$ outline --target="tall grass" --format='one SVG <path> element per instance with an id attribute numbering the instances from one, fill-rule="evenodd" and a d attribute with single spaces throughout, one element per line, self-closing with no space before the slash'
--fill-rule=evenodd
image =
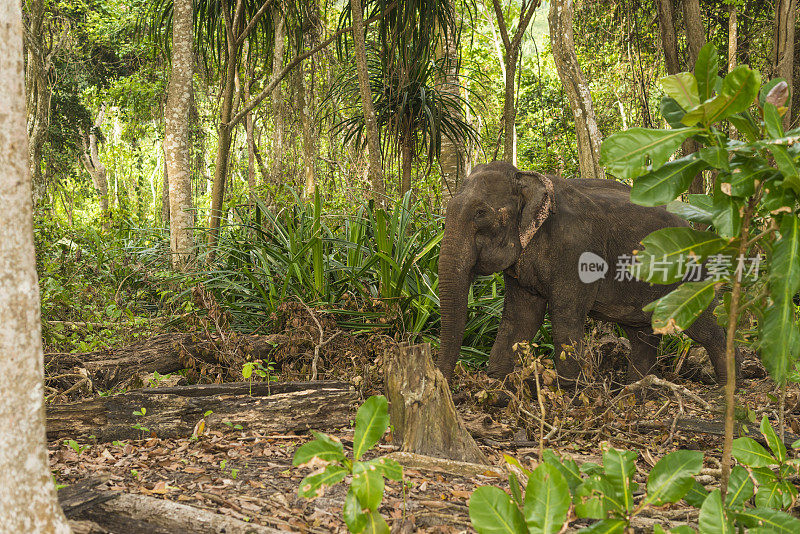
<path id="1" fill-rule="evenodd" d="M 234 219 L 240 221 L 222 228 L 214 259 L 208 268 L 188 275 L 207 286 L 230 312 L 235 329 L 258 331 L 283 302 L 296 299 L 334 313 L 340 326 L 355 331 L 380 329 L 399 339 L 423 339 L 437 345 L 440 316 L 438 293 L 438 263 L 443 219 L 421 203 L 412 203 L 409 194 L 386 210 L 376 208 L 367 201 L 346 216 L 323 217 L 321 198 L 316 194 L 313 202 L 297 201 L 274 212 L 259 201 L 254 211 L 245 206 L 237 208 Z M 468 299 L 469 312 L 463 350 L 465 359 L 479 361 L 485 359 L 496 334 L 502 309 L 503 281 L 500 275 L 476 279 Z M 198 265 L 206 265 L 207 251 L 200 252 Z"/>

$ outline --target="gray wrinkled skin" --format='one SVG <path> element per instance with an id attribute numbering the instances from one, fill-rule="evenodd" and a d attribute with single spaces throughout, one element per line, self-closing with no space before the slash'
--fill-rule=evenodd
<path id="1" fill-rule="evenodd" d="M 627 379 L 634 380 L 650 373 L 655 363 L 659 338 L 650 327 L 650 314 L 641 310 L 646 304 L 672 291 L 676 286 L 652 285 L 634 280 L 618 281 L 614 279 L 617 258 L 641 247 L 640 241 L 653 231 L 666 227 L 687 226 L 685 221 L 661 208 L 644 207 L 630 203 L 630 187 L 612 180 L 565 179 L 520 171 L 508 163 L 495 162 L 477 167 L 448 205 L 439 266 L 439 292 L 441 307 L 441 348 L 438 365 L 446 378 L 451 378 L 463 338 L 468 290 L 475 276 L 503 272 L 506 289 L 504 308 L 498 334 L 491 352 L 488 369 L 489 376 L 501 379 L 514 369 L 513 346 L 516 342 L 532 339 L 541 326 L 546 309 L 550 313 L 557 371 L 567 382 L 578 378 L 586 317 L 617 323 L 624 329 L 632 345 Z M 708 308 L 685 333 L 706 348 L 720 384 L 725 382 L 725 335 Z M 578 259 L 583 252 L 590 252 L 605 259 L 610 266 L 606 276 L 588 284 L 579 279 Z M 548 200 L 548 182 L 552 183 L 551 205 L 546 219 L 523 248 L 520 241 L 521 235 L 527 238 Z"/>

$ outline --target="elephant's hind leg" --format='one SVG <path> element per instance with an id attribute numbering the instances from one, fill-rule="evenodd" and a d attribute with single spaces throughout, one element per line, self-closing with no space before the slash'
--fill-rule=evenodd
<path id="1" fill-rule="evenodd" d="M 721 386 L 726 383 L 725 351 L 726 347 L 726 338 L 725 331 L 717 323 L 711 311 L 713 306 L 703 312 L 691 326 L 686 330 L 686 334 L 693 340 L 699 343 L 704 347 L 715 370 L 717 381 Z M 739 355 L 737 350 L 736 365 L 737 375 L 739 374 Z"/>
<path id="2" fill-rule="evenodd" d="M 491 377 L 501 380 L 514 370 L 515 363 L 514 344 L 524 340 L 532 340 L 541 326 L 543 321 L 546 307 L 546 300 L 533 294 L 519 286 L 516 280 L 504 274 L 506 291 L 502 317 L 497 336 L 491 351 L 487 373 Z"/>
<path id="3" fill-rule="evenodd" d="M 627 378 L 628 382 L 633 382 L 642 378 L 653 372 L 657 359 L 657 352 L 660 340 L 660 336 L 653 333 L 652 329 L 648 327 L 642 328 L 629 327 L 623 325 L 622 327 L 628 336 L 631 346 L 631 352 L 628 363 Z"/>

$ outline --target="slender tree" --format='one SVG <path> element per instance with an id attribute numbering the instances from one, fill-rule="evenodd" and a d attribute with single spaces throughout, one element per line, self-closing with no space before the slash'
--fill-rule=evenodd
<path id="1" fill-rule="evenodd" d="M 379 132 L 375 111 L 373 105 L 366 55 L 365 34 L 365 26 L 363 16 L 362 0 L 351 0 L 352 26 L 359 89 L 360 93 L 366 133 L 368 156 L 368 173 L 373 192 L 373 196 L 376 205 L 383 205 L 385 194 L 384 179 L 381 158 Z"/>
<path id="2" fill-rule="evenodd" d="M 772 59 L 775 76 L 785 79 L 790 88 L 789 99 L 785 105 L 788 109 L 783 118 L 784 128 L 788 128 L 796 118 L 791 116 L 793 93 L 796 88 L 792 87 L 794 71 L 795 33 L 795 26 L 797 22 L 797 0 L 776 0 L 775 6 Z"/>
<path id="3" fill-rule="evenodd" d="M 660 33 L 662 48 L 664 53 L 667 73 L 671 75 L 680 72 L 680 65 L 678 53 L 677 37 L 674 24 L 674 14 L 672 0 L 656 0 L 658 14 Z"/>
<path id="4" fill-rule="evenodd" d="M 583 76 L 577 59 L 573 37 L 573 0 L 552 0 L 549 15 L 549 26 L 554 59 L 560 79 L 569 100 L 575 123 L 580 170 L 582 178 L 604 178 L 604 171 L 600 163 L 600 147 L 602 139 L 596 121 L 589 87 Z"/>
<path id="5" fill-rule="evenodd" d="M 503 127 L 504 135 L 503 160 L 514 163 L 514 137 L 516 113 L 515 83 L 517 66 L 522 39 L 534 13 L 541 3 L 541 0 L 523 0 L 521 7 L 516 31 L 512 37 L 499 0 L 492 0 L 492 2 L 504 49 L 504 62 L 505 84 L 503 114 Z"/>
<path id="6" fill-rule="evenodd" d="M 104 103 L 99 110 L 93 125 L 86 131 L 81 131 L 80 137 L 83 144 L 83 151 L 81 159 L 84 167 L 91 177 L 96 190 L 100 198 L 101 215 L 104 227 L 108 225 L 109 213 L 109 206 L 107 172 L 106 165 L 99 159 L 99 137 L 100 129 L 104 121 L 106 108 Z"/>
<path id="7" fill-rule="evenodd" d="M 173 266 L 180 269 L 186 266 L 192 256 L 192 217 L 191 158 L 189 140 L 189 120 L 193 88 L 192 84 L 193 70 L 193 11 L 192 0 L 174 0 L 172 32 L 172 68 L 169 81 L 165 115 L 165 137 L 164 141 L 165 161 L 168 179 L 170 214 L 170 244 Z"/>
<path id="8" fill-rule="evenodd" d="M 4 532 L 27 533 L 69 533 L 70 529 L 58 503 L 51 477 L 46 449 L 43 383 L 43 353 L 42 349 L 39 292 L 34 249 L 30 171 L 27 158 L 26 105 L 22 43 L 23 37 L 20 2 L 0 2 L 0 43 L 3 47 L 3 56 L 0 60 L 0 201 L 4 209 L 0 224 L 0 273 L 0 315 L 3 319 L 3 327 L 0 332 L 0 424 L 5 430 L 0 435 L 0 471 L 4 480 L 0 486 L 0 523 Z"/>
<path id="9" fill-rule="evenodd" d="M 441 176 L 442 208 L 443 213 L 446 208 L 448 201 L 456 192 L 464 173 L 466 150 L 464 136 L 458 136 L 452 140 L 446 136 L 442 139 L 439 161 Z M 458 52 L 456 28 L 439 28 L 439 42 L 438 59 L 443 65 L 437 78 L 437 90 L 443 93 L 450 93 L 456 100 L 460 94 L 459 73 L 460 64 Z M 449 5 L 448 10 L 453 11 L 452 0 L 443 0 Z M 461 109 L 455 109 L 453 113 L 460 113 Z"/>

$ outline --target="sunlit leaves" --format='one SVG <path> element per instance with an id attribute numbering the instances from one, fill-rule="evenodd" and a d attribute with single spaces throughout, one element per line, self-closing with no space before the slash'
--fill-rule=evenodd
<path id="1" fill-rule="evenodd" d="M 644 310 L 654 312 L 651 319 L 654 332 L 660 334 L 675 334 L 687 329 L 710 304 L 714 297 L 714 279 L 697 282 L 686 282 L 665 296 L 645 306 Z"/>
<path id="2" fill-rule="evenodd" d="M 746 110 L 753 102 L 760 85 L 760 74 L 746 66 L 740 65 L 732 70 L 724 79 L 721 90 L 718 95 L 702 104 L 695 109 L 686 113 L 682 121 L 685 126 L 693 126 L 698 123 L 709 125 Z"/>
<path id="3" fill-rule="evenodd" d="M 675 199 L 679 194 L 687 189 L 696 175 L 708 166 L 706 161 L 699 159 L 696 152 L 684 157 L 667 163 L 659 168 L 639 177 L 634 183 L 631 192 L 631 202 L 646 206 L 655 206 L 665 204 Z"/>
<path id="4" fill-rule="evenodd" d="M 601 149 L 601 162 L 610 174 L 623 179 L 634 178 L 646 173 L 650 168 L 657 169 L 667 162 L 670 156 L 687 138 L 702 130 L 695 128 L 683 128 L 672 130 L 659 130 L 640 128 L 632 128 L 612 135 L 603 141 Z"/>

